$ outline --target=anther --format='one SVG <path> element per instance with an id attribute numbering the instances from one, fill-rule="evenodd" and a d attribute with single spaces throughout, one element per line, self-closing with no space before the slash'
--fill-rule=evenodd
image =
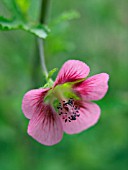
<path id="1" fill-rule="evenodd" d="M 77 118 L 78 117 L 81 115 L 77 113 L 79 113 L 79 108 L 80 110 L 79 106 L 76 106 L 74 101 L 71 97 L 67 102 L 63 101 L 62 105 L 60 102 L 59 105 L 57 108 L 59 112 L 59 115 L 62 115 L 62 119 L 64 119 L 65 123 L 68 122 L 75 121 Z"/>

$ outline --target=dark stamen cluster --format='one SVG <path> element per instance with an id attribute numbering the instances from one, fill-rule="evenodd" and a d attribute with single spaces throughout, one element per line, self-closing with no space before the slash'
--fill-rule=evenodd
<path id="1" fill-rule="evenodd" d="M 63 101 L 62 105 L 60 102 L 59 105 L 57 108 L 59 112 L 59 115 L 62 115 L 62 119 L 63 118 L 65 122 L 70 122 L 76 120 L 76 118 L 80 116 L 79 111 L 79 107 L 74 104 L 74 100 L 71 98 L 66 102 L 67 101 Z"/>

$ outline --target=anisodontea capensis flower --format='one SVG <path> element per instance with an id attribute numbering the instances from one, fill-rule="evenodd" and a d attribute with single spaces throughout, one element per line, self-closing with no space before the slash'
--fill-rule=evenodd
<path id="1" fill-rule="evenodd" d="M 88 78 L 87 77 L 91 69 L 84 63 L 80 61 L 76 60 L 68 60 L 64 64 L 60 70 L 54 83 L 52 87 L 48 88 L 33 89 L 27 92 L 24 96 L 22 103 L 22 109 L 25 116 L 30 119 L 28 127 L 28 134 L 36 140 L 42 144 L 47 145 L 53 145 L 57 143 L 61 140 L 63 136 L 63 132 L 70 134 L 75 134 L 80 132 L 94 125 L 98 120 L 100 116 L 100 110 L 99 106 L 91 101 L 94 100 L 99 100 L 104 97 L 108 89 L 108 82 L 109 76 L 105 73 L 101 73 Z"/>

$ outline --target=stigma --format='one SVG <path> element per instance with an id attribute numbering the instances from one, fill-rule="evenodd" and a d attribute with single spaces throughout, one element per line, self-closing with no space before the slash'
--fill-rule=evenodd
<path id="1" fill-rule="evenodd" d="M 70 122 L 74 121 L 80 116 L 79 111 L 80 108 L 74 104 L 76 103 L 74 101 L 71 97 L 68 101 L 62 101 L 61 104 L 60 102 L 58 107 L 57 107 L 59 115 L 62 116 L 62 120 L 63 118 L 66 124 L 66 122 Z"/>

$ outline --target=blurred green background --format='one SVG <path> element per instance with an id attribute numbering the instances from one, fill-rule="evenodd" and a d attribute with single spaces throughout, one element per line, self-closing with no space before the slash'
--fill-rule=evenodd
<path id="1" fill-rule="evenodd" d="M 36 43 L 35 36 L 23 31 L 8 31 L 0 32 L 0 170 L 58 170 L 126 170 L 128 161 L 128 87 L 128 4 L 128 0 L 75 0 L 71 1 L 67 0 L 51 1 L 48 16 L 48 23 L 51 29 L 51 32 L 45 42 L 45 47 L 46 63 L 49 71 L 56 67 L 60 68 L 65 61 L 69 59 L 77 59 L 85 62 L 91 67 L 91 75 L 102 72 L 106 72 L 110 75 L 109 90 L 105 98 L 98 102 L 102 110 L 101 117 L 97 125 L 77 135 L 64 135 L 63 139 L 59 144 L 50 147 L 44 146 L 40 144 L 27 135 L 27 129 L 28 121 L 24 116 L 21 110 L 21 104 L 24 93 L 32 88 L 40 87 L 44 83 L 44 79 L 39 62 L 39 56 L 36 47 Z M 38 20 L 41 0 L 26 0 L 25 4 L 28 9 L 27 14 L 30 20 L 34 21 Z M 75 10 L 80 13 L 80 18 L 69 21 L 62 21 L 54 25 L 53 20 L 66 11 L 70 11 Z M 9 16 L 11 15 L 2 0 L 0 2 L 0 15 Z M 55 78 L 56 74 L 52 77 Z"/>

